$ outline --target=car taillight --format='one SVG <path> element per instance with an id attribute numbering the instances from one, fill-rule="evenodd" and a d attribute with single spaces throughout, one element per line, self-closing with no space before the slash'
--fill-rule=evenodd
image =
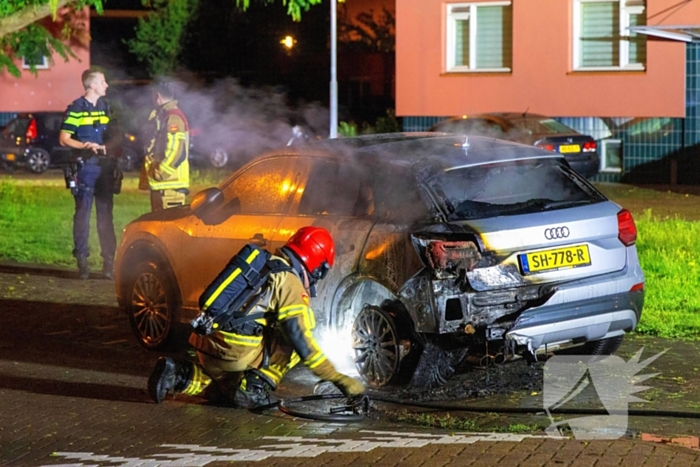
<path id="1" fill-rule="evenodd" d="M 618 224 L 618 237 L 625 246 L 632 246 L 636 241 L 637 235 L 637 231 L 632 214 L 628 210 L 624 209 L 617 214 Z"/>
<path id="2" fill-rule="evenodd" d="M 644 289 L 644 283 L 642 282 L 643 283 L 638 283 L 634 285 L 630 288 L 630 292 L 634 292 L 639 291 Z"/>
<path id="3" fill-rule="evenodd" d="M 538 144 L 537 147 L 550 151 L 555 151 L 555 148 L 553 144 Z"/>
<path id="4" fill-rule="evenodd" d="M 27 139 L 33 139 L 37 138 L 38 134 L 37 130 L 36 119 L 32 119 L 29 124 L 25 135 Z"/>
<path id="5" fill-rule="evenodd" d="M 584 143 L 583 148 L 582 147 L 583 152 L 593 152 L 597 150 L 597 143 L 594 141 L 588 141 Z"/>

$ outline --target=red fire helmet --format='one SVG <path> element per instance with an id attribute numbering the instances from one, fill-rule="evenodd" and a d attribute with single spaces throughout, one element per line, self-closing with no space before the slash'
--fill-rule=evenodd
<path id="1" fill-rule="evenodd" d="M 326 229 L 318 227 L 308 226 L 299 229 L 287 242 L 285 246 L 294 252 L 304 264 L 308 271 L 312 273 L 327 262 L 328 267 L 332 267 L 334 262 L 335 250 L 334 242 L 330 234 Z"/>

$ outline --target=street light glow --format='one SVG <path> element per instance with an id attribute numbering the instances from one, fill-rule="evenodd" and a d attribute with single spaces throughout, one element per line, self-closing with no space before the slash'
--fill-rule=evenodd
<path id="1" fill-rule="evenodd" d="M 287 49 L 291 49 L 294 45 L 296 41 L 292 36 L 288 35 L 279 42 L 287 48 Z"/>

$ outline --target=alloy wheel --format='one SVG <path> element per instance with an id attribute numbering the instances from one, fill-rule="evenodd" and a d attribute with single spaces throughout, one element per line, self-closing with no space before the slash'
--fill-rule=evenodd
<path id="1" fill-rule="evenodd" d="M 36 150 L 31 152 L 28 156 L 27 163 L 31 171 L 35 173 L 42 173 L 48 169 L 50 157 L 46 152 L 40 150 Z"/>
<path id="2" fill-rule="evenodd" d="M 220 168 L 224 167 L 228 161 L 228 154 L 224 149 L 217 148 L 211 152 L 209 157 L 211 163 L 213 167 Z"/>
<path id="3" fill-rule="evenodd" d="M 400 344 L 393 318 L 386 312 L 378 308 L 368 306 L 361 311 L 354 322 L 352 333 L 356 367 L 362 378 L 372 387 L 382 387 L 388 385 L 397 377 L 400 361 Z"/>
<path id="4" fill-rule="evenodd" d="M 153 273 L 144 273 L 137 278 L 133 285 L 131 307 L 134 325 L 143 343 L 148 346 L 153 346 L 163 341 L 170 327 L 170 317 L 165 288 L 158 278 Z"/>

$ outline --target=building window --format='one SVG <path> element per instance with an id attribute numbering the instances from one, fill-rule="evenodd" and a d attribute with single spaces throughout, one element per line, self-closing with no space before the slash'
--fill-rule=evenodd
<path id="1" fill-rule="evenodd" d="M 30 69 L 33 64 L 36 69 L 49 69 L 49 61 L 48 57 L 43 55 L 39 55 L 39 56 L 31 58 L 26 57 L 22 57 L 22 69 Z"/>
<path id="2" fill-rule="evenodd" d="M 447 57 L 446 66 L 448 72 L 510 72 L 512 65 L 512 2 L 491 2 L 489 3 L 463 3 L 447 5 Z"/>
<path id="3" fill-rule="evenodd" d="M 630 31 L 632 27 L 646 25 L 646 18 L 644 0 L 574 0 L 574 70 L 644 70 L 646 61 L 646 36 Z"/>
<path id="4" fill-rule="evenodd" d="M 618 139 L 605 139 L 600 142 L 601 153 L 600 156 L 600 172 L 617 173 L 622 173 L 622 142 Z"/>

